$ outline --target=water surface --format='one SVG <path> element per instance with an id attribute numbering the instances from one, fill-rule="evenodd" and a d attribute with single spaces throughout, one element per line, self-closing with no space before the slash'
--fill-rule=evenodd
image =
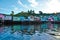
<path id="1" fill-rule="evenodd" d="M 0 40 L 24 40 L 24 38 L 26 38 L 23 36 L 26 36 L 28 38 L 26 39 L 25 40 L 29 40 L 28 39 L 30 40 L 31 36 L 32 35 L 36 32 L 34 31 L 39 31 L 40 33 L 45 32 L 46 32 L 51 29 L 52 30 L 60 32 L 60 24 L 53 24 L 43 23 L 45 24 L 35 25 L 37 24 L 33 25 L 0 25 Z M 26 33 L 28 36 L 25 35 Z"/>

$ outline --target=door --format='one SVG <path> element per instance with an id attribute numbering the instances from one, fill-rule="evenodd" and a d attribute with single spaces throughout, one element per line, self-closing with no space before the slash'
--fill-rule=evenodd
<path id="1" fill-rule="evenodd" d="M 2 22 L 2 18 L 0 18 L 0 25 Z"/>

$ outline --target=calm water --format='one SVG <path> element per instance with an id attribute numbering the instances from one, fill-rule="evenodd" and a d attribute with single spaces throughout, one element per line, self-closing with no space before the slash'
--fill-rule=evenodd
<path id="1" fill-rule="evenodd" d="M 49 30 L 49 29 L 60 32 L 60 27 L 59 29 L 60 25 L 60 24 L 54 24 L 44 23 L 46 24 L 34 25 L 7 25 L 9 26 L 4 25 L 0 25 L 0 40 L 23 40 L 24 38 L 23 35 L 25 34 L 29 35 L 28 37 L 29 37 L 29 38 L 25 39 L 26 40 L 28 40 L 30 38 L 30 36 L 31 35 L 35 33 L 35 30 L 39 31 L 41 34 L 41 32 L 45 32 Z"/>

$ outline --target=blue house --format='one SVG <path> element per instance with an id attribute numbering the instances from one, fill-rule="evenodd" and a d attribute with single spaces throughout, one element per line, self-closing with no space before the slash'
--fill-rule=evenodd
<path id="1" fill-rule="evenodd" d="M 56 16 L 52 17 L 54 18 L 54 21 L 58 21 L 58 17 Z"/>
<path id="2" fill-rule="evenodd" d="M 25 21 L 25 17 L 24 16 L 20 16 L 20 21 Z"/>
<path id="3" fill-rule="evenodd" d="M 47 17 L 45 16 L 41 16 L 40 19 L 42 21 L 46 21 L 47 19 Z"/>

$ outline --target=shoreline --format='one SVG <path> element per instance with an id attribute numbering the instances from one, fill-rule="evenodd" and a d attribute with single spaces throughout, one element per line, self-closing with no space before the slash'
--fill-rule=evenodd
<path id="1" fill-rule="evenodd" d="M 17 24 L 21 25 L 19 24 L 28 25 L 34 25 L 35 23 L 35 25 L 47 23 L 58 24 L 60 24 L 60 21 L 49 21 L 51 22 L 47 21 L 17 21 L 5 20 L 4 22 L 0 22 L 0 24 L 10 25 L 14 24 L 18 25 Z"/>

